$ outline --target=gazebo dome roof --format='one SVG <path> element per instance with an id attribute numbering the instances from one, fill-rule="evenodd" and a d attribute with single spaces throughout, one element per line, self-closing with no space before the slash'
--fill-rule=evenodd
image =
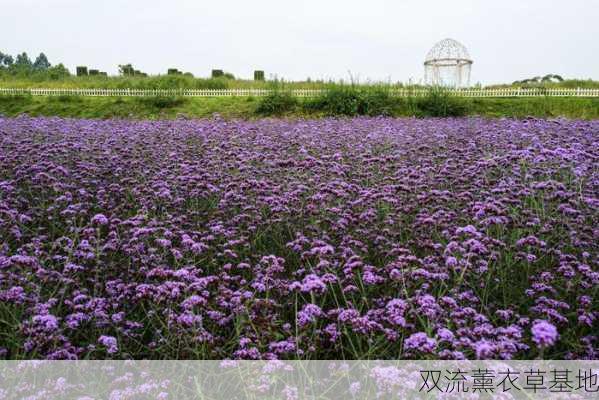
<path id="1" fill-rule="evenodd" d="M 425 60 L 425 64 L 430 62 L 450 60 L 472 63 L 470 56 L 465 46 L 453 39 L 447 38 L 436 43 L 428 53 Z"/>

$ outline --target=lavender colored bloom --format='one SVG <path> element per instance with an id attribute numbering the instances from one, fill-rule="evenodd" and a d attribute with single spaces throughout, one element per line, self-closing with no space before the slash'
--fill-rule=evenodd
<path id="1" fill-rule="evenodd" d="M 351 383 L 349 389 L 350 394 L 355 397 L 361 389 L 361 385 L 359 381 L 357 381 Z"/>
<path id="2" fill-rule="evenodd" d="M 103 335 L 99 337 L 98 342 L 106 348 L 107 353 L 112 354 L 116 353 L 118 350 L 117 339 L 115 338 L 116 337 Z"/>
<path id="3" fill-rule="evenodd" d="M 57 318 L 53 315 L 49 314 L 45 314 L 41 315 L 35 315 L 33 318 L 33 322 L 39 326 L 41 326 L 44 331 L 48 332 L 52 332 L 58 329 L 59 325 Z"/>
<path id="4" fill-rule="evenodd" d="M 337 324 L 332 323 L 330 324 L 329 324 L 325 327 L 324 331 L 329 337 L 329 341 L 333 343 L 337 341 L 341 334 L 336 325 Z"/>
<path id="5" fill-rule="evenodd" d="M 451 342 L 454 338 L 454 334 L 449 329 L 445 328 L 442 328 L 437 331 L 437 336 L 439 339 L 439 341 L 447 342 Z"/>
<path id="6" fill-rule="evenodd" d="M 311 323 L 315 321 L 316 318 L 321 316 L 322 312 L 321 308 L 316 305 L 312 304 L 308 304 L 303 307 L 298 313 L 297 321 L 299 326 L 302 327 Z"/>
<path id="7" fill-rule="evenodd" d="M 87 315 L 83 313 L 79 312 L 76 312 L 66 317 L 65 321 L 67 326 L 72 329 L 75 329 L 79 327 L 82 323 L 88 319 Z"/>
<path id="8" fill-rule="evenodd" d="M 344 309 L 339 312 L 338 316 L 338 320 L 341 322 L 350 322 L 359 317 L 360 317 L 360 312 L 354 309 Z"/>
<path id="9" fill-rule="evenodd" d="M 196 325 L 196 323 L 200 323 L 203 321 L 202 320 L 201 316 L 197 315 L 187 312 L 184 313 L 179 315 L 176 318 L 177 323 L 183 326 L 184 327 L 192 327 Z"/>
<path id="10" fill-rule="evenodd" d="M 448 258 L 447 256 L 445 263 L 447 267 L 452 268 L 456 267 L 458 265 L 458 261 L 455 257 L 451 256 L 449 256 Z"/>
<path id="11" fill-rule="evenodd" d="M 408 307 L 407 302 L 401 299 L 392 299 L 386 304 L 385 309 L 389 320 L 392 324 L 404 327 L 406 326 L 405 312 L 407 311 Z"/>
<path id="12" fill-rule="evenodd" d="M 31 266 L 35 265 L 36 261 L 37 261 L 35 257 L 28 256 L 24 255 L 13 255 L 9 260 L 16 264 L 20 264 L 24 265 Z"/>
<path id="13" fill-rule="evenodd" d="M 293 352 L 295 351 L 296 347 L 295 343 L 290 339 L 289 340 L 285 340 L 276 342 L 271 342 L 269 345 L 270 350 L 278 354 L 288 353 Z"/>
<path id="14" fill-rule="evenodd" d="M 91 219 L 92 224 L 99 225 L 106 225 L 109 223 L 108 219 L 105 215 L 101 214 L 97 214 Z"/>
<path id="15" fill-rule="evenodd" d="M 435 339 L 428 337 L 426 333 L 422 332 L 418 332 L 411 335 L 404 341 L 404 346 L 406 350 L 417 351 L 428 353 L 432 353 L 436 347 L 436 343 Z"/>
<path id="16" fill-rule="evenodd" d="M 463 234 L 463 233 L 478 237 L 480 234 L 476 228 L 472 225 L 468 225 L 464 227 L 460 227 L 456 229 L 456 233 L 459 234 Z"/>
<path id="17" fill-rule="evenodd" d="M 303 280 L 301 286 L 301 291 L 306 292 L 313 292 L 311 291 L 323 293 L 326 289 L 326 285 L 318 275 L 312 274 L 308 274 Z"/>
<path id="18" fill-rule="evenodd" d="M 288 400 L 295 400 L 299 399 L 298 387 L 293 387 L 286 385 L 283 390 L 282 393 L 283 394 L 285 399 Z"/>
<path id="19" fill-rule="evenodd" d="M 378 283 L 383 280 L 382 279 L 372 271 L 366 271 L 363 276 L 363 280 L 365 284 L 373 285 L 374 284 Z"/>
<path id="20" fill-rule="evenodd" d="M 546 321 L 542 320 L 538 320 L 533 323 L 532 329 L 531 327 L 532 338 L 539 348 L 545 348 L 554 345 L 559 337 L 558 331 L 554 325 Z"/>
<path id="21" fill-rule="evenodd" d="M 23 287 L 19 286 L 14 286 L 9 289 L 3 293 L 0 291 L 0 300 L 3 301 L 18 303 L 22 303 L 26 300 L 26 295 Z"/>
<path id="22" fill-rule="evenodd" d="M 160 239 L 156 239 L 156 243 L 160 246 L 164 248 L 170 248 L 171 246 L 171 241 L 167 239 L 163 238 L 158 238 Z"/>
<path id="23" fill-rule="evenodd" d="M 490 342 L 486 340 L 482 340 L 474 343 L 474 348 L 477 359 L 488 359 L 493 357 L 497 348 Z"/>

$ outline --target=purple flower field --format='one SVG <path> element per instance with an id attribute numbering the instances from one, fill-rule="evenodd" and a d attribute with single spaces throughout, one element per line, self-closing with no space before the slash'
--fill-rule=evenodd
<path id="1" fill-rule="evenodd" d="M 23 358 L 320 359 L 363 358 L 463 359 L 599 358 L 599 121 L 444 119 L 370 119 L 297 121 L 269 120 L 249 122 L 220 120 L 139 122 L 20 117 L 15 119 L 0 118 L 0 358 Z"/>

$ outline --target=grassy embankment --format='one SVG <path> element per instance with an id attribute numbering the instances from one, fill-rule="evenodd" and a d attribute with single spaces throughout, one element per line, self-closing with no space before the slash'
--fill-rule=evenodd
<path id="1" fill-rule="evenodd" d="M 319 103 L 318 99 L 296 99 L 288 105 L 264 110 L 267 99 L 251 97 L 175 98 L 157 98 L 109 97 L 101 98 L 66 96 L 58 97 L 0 96 L 0 114 L 7 116 L 26 114 L 33 116 L 54 116 L 84 118 L 120 118 L 153 119 L 184 117 L 191 118 L 201 118 L 210 117 L 217 113 L 225 118 L 255 118 L 263 116 L 304 117 L 369 115 L 386 115 L 399 117 L 426 116 L 479 115 L 489 117 L 507 117 L 520 118 L 528 116 L 548 118 L 561 116 L 569 118 L 588 119 L 599 119 L 599 98 L 557 98 L 553 97 L 521 98 L 491 98 L 469 99 L 459 103 L 458 111 L 427 107 L 424 101 L 419 102 L 415 99 L 393 99 L 387 104 L 359 108 L 350 103 L 350 107 Z"/>
<path id="2" fill-rule="evenodd" d="M 56 80 L 48 79 L 43 75 L 22 77 L 5 74 L 0 74 L 0 87 L 21 88 L 60 88 L 64 89 L 75 88 L 132 89 L 247 89 L 251 88 L 264 89 L 283 85 L 291 89 L 322 89 L 336 84 L 331 81 L 300 81 L 296 82 L 270 81 L 261 81 L 237 79 L 229 79 L 224 77 L 214 78 L 203 78 L 181 75 L 129 76 L 66 76 Z M 393 84 L 399 87 L 404 86 L 400 84 Z M 364 86 L 371 86 L 367 82 Z"/>
<path id="3" fill-rule="evenodd" d="M 246 88 L 269 88 L 283 85 L 289 89 L 320 89 L 334 87 L 343 82 L 335 82 L 328 80 L 283 81 L 277 80 L 262 81 L 238 79 L 230 79 L 225 77 L 213 78 L 205 78 L 186 75 L 119 76 L 62 76 L 52 79 L 50 75 L 42 73 L 33 73 L 24 75 L 4 73 L 0 69 L 0 87 L 23 88 L 69 88 L 142 89 L 223 89 Z M 496 88 L 519 87 L 570 88 L 599 88 L 599 81 L 593 80 L 570 79 L 560 82 L 537 82 L 490 85 L 487 87 Z M 416 85 L 406 84 L 399 82 L 385 82 L 384 85 L 397 88 L 402 87 L 419 87 Z M 362 88 L 369 88 L 381 86 L 381 82 L 362 82 L 355 85 Z"/>
<path id="4" fill-rule="evenodd" d="M 252 118 L 269 116 L 292 117 L 349 116 L 365 115 L 369 116 L 420 117 L 439 117 L 477 115 L 489 117 L 510 117 L 519 118 L 529 116 L 548 118 L 561 116 L 570 118 L 599 119 L 599 98 L 557 97 L 471 98 L 457 97 L 442 89 L 430 89 L 425 97 L 398 97 L 391 94 L 392 85 L 357 85 L 329 84 L 326 91 L 314 98 L 299 98 L 292 95 L 290 90 L 295 87 L 279 83 L 270 85 L 273 94 L 263 97 L 104 97 L 54 96 L 44 97 L 25 95 L 12 96 L 0 95 L 0 114 L 11 116 L 26 114 L 34 116 L 55 116 L 85 118 L 121 118 L 154 119 L 182 117 L 193 118 L 211 117 L 215 112 L 226 118 Z M 122 78 L 125 83 L 128 79 L 149 80 L 153 78 Z M 177 77 L 171 78 L 192 80 L 197 78 Z"/>
<path id="5" fill-rule="evenodd" d="M 98 98 L 71 96 L 43 97 L 21 96 L 0 96 L 0 115 L 15 116 L 20 114 L 88 118 L 129 118 L 150 119 L 183 117 L 194 118 L 211 117 L 215 112 L 226 118 L 253 118 L 267 116 L 302 117 L 376 115 L 403 117 L 450 116 L 478 115 L 490 117 L 522 117 L 531 116 L 547 118 L 561 116 L 570 118 L 599 119 L 599 98 L 520 97 L 516 98 L 456 98 L 438 90 L 433 90 L 424 98 L 398 98 L 389 94 L 389 90 L 400 87 L 409 88 L 418 87 L 387 83 L 343 84 L 321 81 L 286 82 L 278 81 L 257 81 L 222 78 L 198 78 L 186 75 L 132 76 L 66 76 L 54 80 L 48 79 L 47 74 L 25 76 L 0 74 L 0 87 L 29 88 L 119 88 L 146 89 L 199 89 L 266 88 L 275 90 L 275 95 L 264 97 L 215 97 L 211 98 L 155 97 L 138 98 L 122 97 L 110 97 Z M 591 80 L 566 80 L 562 82 L 529 83 L 521 86 L 532 87 L 594 88 L 599 86 L 599 82 Z M 291 96 L 288 91 L 301 88 L 328 89 L 327 93 L 316 98 L 304 99 Z"/>

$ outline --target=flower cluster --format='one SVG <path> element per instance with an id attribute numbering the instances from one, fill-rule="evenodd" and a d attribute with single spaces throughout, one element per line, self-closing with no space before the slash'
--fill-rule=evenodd
<path id="1" fill-rule="evenodd" d="M 599 235 L 599 121 L 363 118 L 350 119 L 233 121 L 214 120 L 138 121 L 0 117 L 0 315 L 0 356 L 57 359 L 100 358 L 246 358 L 250 359 L 323 358 L 596 358 L 599 353 L 598 251 Z"/>

